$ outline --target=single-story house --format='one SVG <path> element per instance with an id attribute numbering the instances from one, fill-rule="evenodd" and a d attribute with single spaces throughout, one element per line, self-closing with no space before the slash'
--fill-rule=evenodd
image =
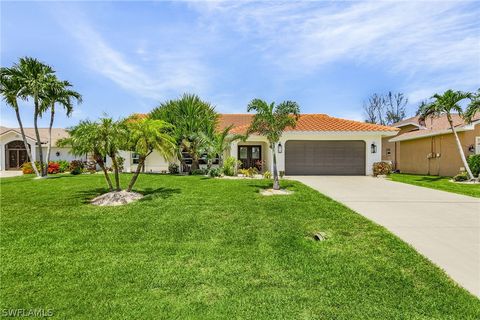
<path id="1" fill-rule="evenodd" d="M 20 170 L 22 164 L 28 160 L 27 152 L 19 128 L 8 128 L 0 125 L 0 170 Z M 52 146 L 50 159 L 52 161 L 65 160 L 69 161 L 76 160 L 86 160 L 86 156 L 82 157 L 75 156 L 71 154 L 69 148 L 64 148 L 56 147 L 56 141 L 69 136 L 65 129 L 59 128 L 52 128 Z M 34 159 L 39 160 L 39 148 L 32 148 L 36 143 L 36 137 L 34 128 L 24 128 L 26 138 Z M 48 128 L 39 128 L 39 132 L 41 143 L 41 147 L 45 158 L 48 145 Z"/>
<path id="2" fill-rule="evenodd" d="M 420 123 L 418 116 L 406 119 L 391 125 L 401 130 L 394 138 L 388 137 L 383 138 L 382 147 L 382 160 L 391 161 L 395 169 L 405 173 L 422 174 L 446 176 L 454 176 L 465 169 L 460 157 L 455 139 L 445 114 L 439 117 L 431 117 Z M 470 124 L 465 123 L 463 119 L 457 114 L 453 114 L 452 119 L 466 157 L 475 154 L 480 154 L 480 114 L 476 115 Z"/>
<path id="3" fill-rule="evenodd" d="M 331 117 L 324 114 L 302 114 L 299 118 L 295 128 L 287 128 L 275 149 L 278 171 L 284 171 L 286 175 L 371 175 L 373 163 L 381 160 L 382 140 L 397 135 L 397 128 Z M 246 141 L 237 140 L 233 142 L 225 153 L 225 157 L 232 156 L 242 161 L 243 167 L 250 167 L 257 166 L 261 171 L 272 170 L 273 165 L 272 154 L 266 137 L 257 135 L 250 135 Z M 253 114 L 220 114 L 218 128 L 221 129 L 233 125 L 231 134 L 241 134 L 245 133 L 252 120 Z M 158 172 L 167 171 L 169 163 L 158 152 L 153 152 L 147 159 L 144 168 L 145 172 Z M 9 149 L 6 145 L 14 140 L 19 141 L 18 137 L 8 136 L 4 140 L 4 134 L 0 134 L 0 144 L 5 155 L 2 155 L 2 170 L 13 168 L 10 163 L 6 166 Z M 127 172 L 135 170 L 139 159 L 134 153 L 122 151 L 120 155 L 125 158 L 124 167 Z M 67 160 L 72 158 L 67 151 L 56 148 L 52 155 L 58 150 Z"/>

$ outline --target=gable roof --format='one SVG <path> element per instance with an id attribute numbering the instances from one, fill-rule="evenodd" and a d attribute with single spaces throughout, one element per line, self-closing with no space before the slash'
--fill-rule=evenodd
<path id="1" fill-rule="evenodd" d="M 65 138 L 69 136 L 66 130 L 62 128 L 52 128 L 52 146 L 55 146 L 58 140 Z M 47 144 L 49 135 L 49 128 L 38 128 L 41 142 L 43 144 Z M 0 126 L 0 136 L 5 134 L 9 132 L 14 132 L 21 135 L 20 128 L 11 128 Z M 27 138 L 36 141 L 36 136 L 34 128 L 24 128 L 24 131 Z"/>
<path id="2" fill-rule="evenodd" d="M 392 126 L 400 127 L 415 123 L 419 124 L 419 125 L 419 129 L 403 133 L 389 140 L 392 142 L 411 140 L 431 136 L 451 133 L 452 132 L 447 118 L 445 114 L 438 117 L 430 117 L 420 124 L 419 123 L 419 116 L 409 118 L 394 124 Z M 476 113 L 472 120 L 472 124 L 467 124 L 459 114 L 451 114 L 454 127 L 459 131 L 473 130 L 474 125 L 480 121 L 480 113 Z"/>
<path id="3" fill-rule="evenodd" d="M 398 128 L 373 124 L 350 120 L 332 117 L 325 114 L 301 114 L 296 124 L 295 128 L 286 128 L 286 131 L 303 131 L 307 132 L 324 131 L 346 131 L 350 132 L 355 131 L 366 132 L 395 132 L 399 130 Z M 253 114 L 221 114 L 219 118 L 219 129 L 223 129 L 232 124 L 233 126 L 231 133 L 238 134 L 245 134 L 254 116 Z"/>

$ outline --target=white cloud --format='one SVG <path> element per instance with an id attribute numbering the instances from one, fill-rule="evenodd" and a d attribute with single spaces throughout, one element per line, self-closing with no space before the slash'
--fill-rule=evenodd
<path id="1" fill-rule="evenodd" d="M 209 6 L 193 5 L 204 15 L 205 19 L 231 28 L 243 36 L 256 41 L 266 62 L 275 64 L 289 73 L 313 73 L 322 67 L 332 63 L 348 61 L 352 63 L 378 67 L 404 79 L 408 90 L 426 90 L 430 88 L 446 88 L 455 86 L 459 89 L 474 88 L 480 83 L 480 7 L 468 2 L 405 2 L 378 1 L 372 2 L 249 2 L 241 4 L 228 2 L 213 2 Z"/>
<path id="2" fill-rule="evenodd" d="M 125 89 L 146 98 L 163 99 L 167 96 L 176 95 L 189 91 L 200 92 L 206 88 L 209 82 L 206 75 L 210 74 L 197 56 L 188 52 L 160 52 L 156 51 L 150 52 L 143 45 L 133 52 L 142 58 L 140 59 L 151 63 L 147 66 L 143 66 L 133 63 L 125 54 L 109 45 L 100 33 L 84 19 L 78 15 L 74 23 L 70 21 L 61 23 L 75 38 L 81 46 L 83 58 L 87 66 L 92 70 L 106 77 Z"/>

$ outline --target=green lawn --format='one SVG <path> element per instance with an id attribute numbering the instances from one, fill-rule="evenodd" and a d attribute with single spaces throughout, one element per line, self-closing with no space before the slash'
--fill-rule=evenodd
<path id="1" fill-rule="evenodd" d="M 476 197 L 480 198 L 480 184 L 471 185 L 473 184 L 462 184 L 451 182 L 451 177 L 430 176 L 426 175 L 402 174 L 396 174 L 398 173 L 389 175 L 391 180 L 415 185 L 435 189 L 461 194 L 469 196 Z"/>
<path id="2" fill-rule="evenodd" d="M 262 197 L 257 191 L 269 184 L 262 180 L 228 180 L 175 176 L 141 175 L 136 190 L 148 195 L 143 201 L 120 207 L 93 207 L 87 200 L 104 191 L 102 175 L 63 176 L 37 181 L 27 177 L 1 179 L 1 255 L 0 308 L 52 308 L 58 318 L 99 319 L 352 319 L 477 319 L 480 314 L 480 301 L 456 285 L 439 269 L 389 232 L 336 202 L 299 183 L 292 181 L 281 181 L 295 194 L 287 196 Z M 308 235 L 317 230 L 326 231 L 331 238 L 323 242 L 314 242 Z"/>

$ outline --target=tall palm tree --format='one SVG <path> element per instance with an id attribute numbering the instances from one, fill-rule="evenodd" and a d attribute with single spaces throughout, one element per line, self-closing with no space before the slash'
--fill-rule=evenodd
<path id="1" fill-rule="evenodd" d="M 98 125 L 99 127 L 99 135 L 101 140 L 102 150 L 105 150 L 105 154 L 109 156 L 112 160 L 113 167 L 115 180 L 115 189 L 120 192 L 121 189 L 119 176 L 118 153 L 121 149 L 127 145 L 126 143 L 128 136 L 127 129 L 123 121 L 115 121 L 111 118 L 107 117 L 102 117 Z"/>
<path id="2" fill-rule="evenodd" d="M 10 106 L 14 109 L 19 126 L 23 142 L 29 159 L 32 165 L 32 167 L 37 177 L 40 177 L 40 174 L 35 164 L 35 160 L 32 156 L 31 150 L 27 142 L 20 114 L 18 103 L 18 97 L 21 87 L 19 83 L 16 78 L 12 77 L 12 69 L 3 67 L 0 70 L 0 93 L 2 97 L 6 104 Z"/>
<path id="3" fill-rule="evenodd" d="M 182 152 L 188 153 L 192 158 L 192 170 L 197 169 L 199 165 L 198 162 L 198 153 L 207 147 L 207 139 L 203 139 L 202 135 L 209 135 L 214 132 L 218 121 L 218 115 L 212 105 L 207 102 L 201 100 L 197 95 L 191 94 L 184 94 L 179 99 L 171 100 L 161 104 L 149 114 L 152 119 L 162 120 L 172 125 L 170 134 L 175 138 L 177 149 L 177 156 L 180 160 L 182 164 L 182 170 L 185 165 L 182 154 Z"/>
<path id="4" fill-rule="evenodd" d="M 156 149 L 165 159 L 171 159 L 175 153 L 176 144 L 175 142 L 175 138 L 170 135 L 171 129 L 171 125 L 161 120 L 155 120 L 148 118 L 142 119 L 131 119 L 126 121 L 126 124 L 129 131 L 129 140 L 130 150 L 138 154 L 139 156 L 139 162 L 126 191 L 130 193 L 136 182 L 147 157 Z"/>
<path id="5" fill-rule="evenodd" d="M 279 141 L 284 131 L 287 127 L 295 127 L 300 113 L 300 107 L 296 102 L 290 101 L 285 101 L 277 105 L 273 102 L 269 104 L 261 99 L 254 99 L 249 104 L 247 108 L 248 113 L 252 111 L 256 112 L 247 131 L 247 135 L 254 133 L 265 136 L 269 142 L 269 146 L 272 152 L 273 158 L 273 174 L 274 178 L 273 189 L 278 191 L 280 188 L 276 160 L 276 156 L 275 147 Z"/>
<path id="6" fill-rule="evenodd" d="M 425 104 L 420 107 L 417 113 L 419 116 L 419 122 L 424 122 L 427 117 L 432 116 L 438 116 L 442 114 L 445 114 L 455 138 L 460 157 L 470 179 L 474 179 L 473 175 L 470 169 L 467 161 L 459 138 L 454 126 L 452 118 L 452 113 L 458 113 L 461 117 L 463 114 L 462 108 L 459 104 L 462 100 L 471 98 L 473 94 L 460 91 L 447 90 L 442 94 L 436 94 L 431 98 L 435 101 Z"/>
<path id="7" fill-rule="evenodd" d="M 77 125 L 68 129 L 69 137 L 61 140 L 57 144 L 60 146 L 70 146 L 72 155 L 83 156 L 89 154 L 93 155 L 93 158 L 103 171 L 109 190 L 114 191 L 113 186 L 105 165 L 104 159 L 107 154 L 107 150 L 105 150 L 105 145 L 102 141 L 103 137 L 99 123 L 93 122 L 88 120 L 84 120 Z"/>
<path id="8" fill-rule="evenodd" d="M 223 167 L 223 159 L 224 153 L 230 146 L 233 141 L 234 141 L 246 138 L 242 135 L 236 134 L 231 134 L 230 132 L 234 125 L 230 125 L 222 130 L 217 132 L 210 133 L 205 135 L 205 138 L 209 140 L 207 152 L 209 159 L 213 159 L 218 157 L 219 167 Z"/>
<path id="9" fill-rule="evenodd" d="M 467 123 L 471 123 L 474 119 L 477 113 L 480 113 L 480 89 L 478 89 L 476 93 L 472 94 L 471 100 L 465 112 L 464 117 Z"/>
<path id="10" fill-rule="evenodd" d="M 46 170 L 44 170 L 44 162 L 43 153 L 40 136 L 38 128 L 38 119 L 42 112 L 41 105 L 41 100 L 44 96 L 44 92 L 47 86 L 48 81 L 47 80 L 49 75 L 53 75 L 55 71 L 49 66 L 34 58 L 28 57 L 22 57 L 11 69 L 11 74 L 18 82 L 20 86 L 18 96 L 25 100 L 32 98 L 34 103 L 34 126 L 37 143 L 39 150 L 39 162 L 42 176 L 46 175 Z"/>
<path id="11" fill-rule="evenodd" d="M 46 88 L 42 100 L 40 114 L 43 114 L 46 110 L 50 109 L 50 118 L 48 136 L 49 134 L 46 161 L 44 176 L 48 173 L 47 169 L 50 161 L 52 134 L 52 130 L 55 114 L 55 105 L 58 104 L 65 109 L 67 116 L 70 116 L 73 110 L 73 106 L 72 99 L 75 99 L 78 104 L 82 102 L 82 96 L 76 91 L 69 89 L 73 85 L 67 81 L 59 81 L 55 75 L 48 75 Z"/>

